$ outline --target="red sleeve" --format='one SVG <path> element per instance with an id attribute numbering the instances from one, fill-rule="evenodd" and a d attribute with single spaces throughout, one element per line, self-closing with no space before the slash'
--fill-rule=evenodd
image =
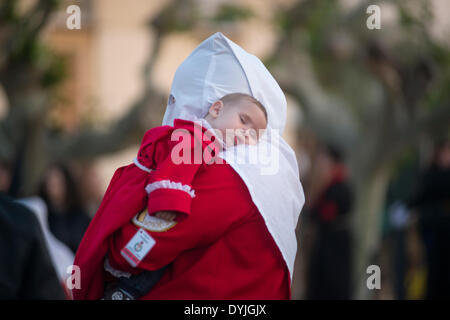
<path id="1" fill-rule="evenodd" d="M 153 215 L 159 211 L 174 211 L 184 214 L 177 217 L 177 221 L 187 217 L 191 211 L 191 205 L 192 199 L 196 196 L 195 191 L 192 187 L 192 181 L 202 165 L 202 160 L 201 156 L 203 150 L 201 141 L 195 138 L 188 130 L 182 129 L 177 129 L 179 130 L 167 139 L 158 143 L 154 154 L 156 167 L 150 174 L 148 183 L 146 189 L 148 196 L 148 214 Z"/>

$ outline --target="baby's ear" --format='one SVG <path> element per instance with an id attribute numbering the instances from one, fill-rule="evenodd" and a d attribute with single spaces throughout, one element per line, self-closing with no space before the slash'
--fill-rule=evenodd
<path id="1" fill-rule="evenodd" d="M 214 102 L 211 106 L 209 110 L 209 114 L 214 118 L 217 118 L 223 107 L 223 102 L 221 100 L 217 100 L 219 101 Z"/>

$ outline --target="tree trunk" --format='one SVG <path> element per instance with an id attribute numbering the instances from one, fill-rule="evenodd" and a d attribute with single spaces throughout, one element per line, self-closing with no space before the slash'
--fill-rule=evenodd
<path id="1" fill-rule="evenodd" d="M 356 187 L 356 200 L 353 217 L 354 258 L 354 299 L 367 299 L 371 297 L 373 293 L 366 287 L 366 282 L 369 275 L 366 272 L 368 266 L 371 265 L 375 254 L 379 247 L 381 235 L 381 217 L 385 195 L 389 179 L 389 170 L 387 165 L 382 165 L 377 167 L 373 174 L 366 175 L 367 179 L 361 178 L 355 183 Z"/>

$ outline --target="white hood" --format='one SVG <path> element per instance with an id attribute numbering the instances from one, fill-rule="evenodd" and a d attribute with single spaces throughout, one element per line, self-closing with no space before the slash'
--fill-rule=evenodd
<path id="1" fill-rule="evenodd" d="M 262 103 L 266 109 L 268 116 L 267 132 L 263 136 L 257 146 L 242 145 L 224 150 L 220 155 L 229 163 L 245 182 L 255 204 L 259 210 L 288 267 L 292 281 L 294 264 L 297 248 L 297 243 L 295 231 L 299 216 L 305 200 L 303 190 L 299 178 L 298 166 L 294 152 L 281 136 L 285 128 L 287 107 L 285 96 L 278 84 L 260 60 L 245 51 L 221 33 L 216 33 L 201 43 L 186 59 L 176 71 L 162 125 L 172 125 L 175 118 L 190 120 L 204 117 L 212 103 L 227 94 L 237 92 L 249 94 Z"/>

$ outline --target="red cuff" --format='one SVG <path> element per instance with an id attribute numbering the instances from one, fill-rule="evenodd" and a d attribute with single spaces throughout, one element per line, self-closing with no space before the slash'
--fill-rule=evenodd
<path id="1" fill-rule="evenodd" d="M 191 195 L 184 191 L 173 189 L 162 188 L 153 191 L 149 194 L 148 199 L 148 213 L 151 215 L 159 211 L 175 211 L 181 213 L 183 213 L 188 216 L 191 210 L 191 203 L 192 199 Z M 187 216 L 182 215 L 181 219 Z M 179 217 L 177 217 L 176 221 L 179 221 Z"/>

